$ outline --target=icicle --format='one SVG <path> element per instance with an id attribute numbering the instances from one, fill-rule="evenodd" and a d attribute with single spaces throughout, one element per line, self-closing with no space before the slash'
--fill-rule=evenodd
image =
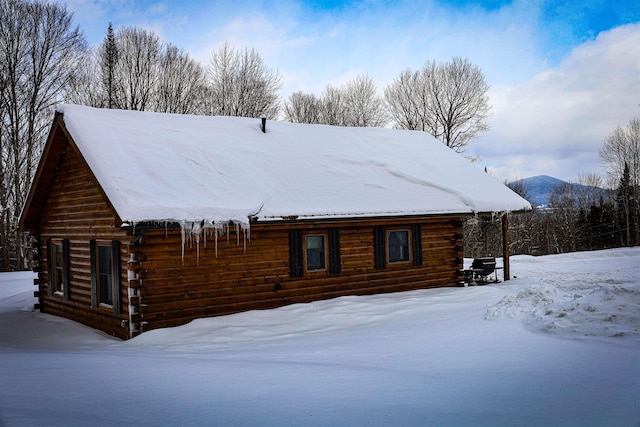
<path id="1" fill-rule="evenodd" d="M 246 246 L 247 240 L 247 235 L 246 228 L 243 227 L 243 252 L 246 256 L 246 250 L 247 244 Z"/>
<path id="2" fill-rule="evenodd" d="M 180 224 L 181 230 L 181 247 L 182 265 L 184 266 L 185 243 L 186 235 L 186 222 L 182 221 Z"/>
<path id="3" fill-rule="evenodd" d="M 245 255 L 247 248 L 247 241 L 250 241 L 250 229 L 249 225 L 240 221 L 232 220 L 221 222 L 217 222 L 214 220 L 210 222 L 202 221 L 189 221 L 183 220 L 179 222 L 181 230 L 181 250 L 182 264 L 184 267 L 185 249 L 187 245 L 191 248 L 195 244 L 196 248 L 197 266 L 200 266 L 200 245 L 201 239 L 204 239 L 204 248 L 208 245 L 207 240 L 213 236 L 214 242 L 214 250 L 216 258 L 218 257 L 218 241 L 220 236 L 226 234 L 227 240 L 227 244 L 229 244 L 232 224 L 235 229 L 237 246 L 240 246 L 240 232 L 243 236 L 243 250 Z M 165 233 L 168 233 L 168 226 L 165 221 Z"/>
<path id="4" fill-rule="evenodd" d="M 200 234 L 202 230 L 200 222 L 194 222 L 192 227 L 191 234 L 195 237 L 196 247 L 197 265 L 199 268 L 200 248 Z"/>

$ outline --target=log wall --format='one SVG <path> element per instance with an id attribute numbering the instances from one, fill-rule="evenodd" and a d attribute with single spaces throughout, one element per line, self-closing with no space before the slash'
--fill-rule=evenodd
<path id="1" fill-rule="evenodd" d="M 250 240 L 244 243 L 245 235 L 232 230 L 229 237 L 218 237 L 217 248 L 213 236 L 183 245 L 180 230 L 146 230 L 142 243 L 130 249 L 145 260 L 135 265 L 141 270 L 140 291 L 140 311 L 145 330 L 183 324 L 195 318 L 221 315 L 254 309 L 267 309 L 294 303 L 299 303 L 348 295 L 360 295 L 458 285 L 461 280 L 462 258 L 462 223 L 457 217 L 424 217 L 399 219 L 374 219 L 353 221 L 293 222 L 265 224 L 256 223 L 251 225 Z M 303 277 L 291 277 L 289 235 L 291 230 L 299 230 L 305 233 L 321 233 L 331 229 L 339 229 L 341 272 L 333 275 L 327 271 L 304 273 Z M 391 229 L 408 229 L 417 224 L 421 226 L 422 264 L 416 266 L 411 263 L 389 264 L 383 269 L 376 269 L 374 261 L 374 227 L 381 226 Z"/>
<path id="2" fill-rule="evenodd" d="M 60 156 L 56 174 L 51 179 L 51 185 L 37 232 L 41 260 L 38 265 L 39 303 L 41 311 L 65 317 L 104 331 L 108 334 L 122 338 L 129 338 L 128 328 L 123 327 L 122 321 L 128 321 L 128 292 L 125 269 L 121 269 L 121 282 L 120 295 L 114 297 L 120 298 L 121 314 L 116 314 L 112 308 L 103 306 L 91 308 L 91 272 L 90 241 L 94 239 L 107 243 L 116 240 L 121 240 L 120 262 L 125 268 L 128 256 L 128 245 L 130 238 L 125 231 L 121 231 L 113 211 L 96 185 L 93 177 L 80 158 L 69 145 Z M 68 300 L 62 295 L 50 294 L 48 287 L 47 240 L 69 239 L 69 259 L 70 281 Z"/>

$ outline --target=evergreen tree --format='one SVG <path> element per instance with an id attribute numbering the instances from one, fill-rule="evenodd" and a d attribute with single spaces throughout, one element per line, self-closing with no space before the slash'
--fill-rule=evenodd
<path id="1" fill-rule="evenodd" d="M 118 58 L 118 51 L 115 36 L 113 29 L 112 23 L 109 23 L 107 34 L 104 39 L 100 49 L 100 63 L 102 70 L 103 83 L 106 94 L 108 108 L 114 108 L 114 97 L 115 87 L 114 82 L 115 68 Z"/>
<path id="2" fill-rule="evenodd" d="M 623 173 L 619 183 L 616 195 L 616 217 L 621 233 L 621 244 L 628 246 L 632 244 L 631 240 L 632 222 L 632 209 L 633 201 L 631 188 L 629 168 L 627 163 L 625 162 Z"/>

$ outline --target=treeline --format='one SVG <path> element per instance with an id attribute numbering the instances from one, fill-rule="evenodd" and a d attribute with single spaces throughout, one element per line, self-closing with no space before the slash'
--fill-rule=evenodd
<path id="1" fill-rule="evenodd" d="M 611 157 L 611 141 L 616 139 L 615 147 L 622 148 L 626 154 L 617 158 L 622 166 L 621 175 L 614 189 L 604 189 L 601 177 L 591 174 L 580 177 L 577 185 L 565 183 L 552 189 L 548 207 L 536 207 L 531 211 L 509 215 L 510 251 L 511 255 L 520 254 L 545 255 L 640 245 L 640 186 L 638 180 L 640 145 L 640 121 L 633 118 L 627 128 L 618 128 L 605 142 L 600 155 L 605 159 Z M 465 257 L 502 256 L 502 216 L 479 216 L 467 220 L 464 225 Z M 509 186 L 523 197 L 528 199 L 527 190 L 519 180 Z M 619 164 L 615 162 L 609 162 L 610 179 L 616 177 Z"/>
<path id="2" fill-rule="evenodd" d="M 456 151 L 463 151 L 466 145 L 488 129 L 487 120 L 490 110 L 487 94 L 489 87 L 479 67 L 462 58 L 455 58 L 445 63 L 427 62 L 420 71 L 405 70 L 393 81 L 384 88 L 384 96 L 378 95 L 378 88 L 368 75 L 359 75 L 339 88 L 328 84 L 320 95 L 298 91 L 283 99 L 278 95 L 282 85 L 282 74 L 266 65 L 255 49 L 236 49 L 226 42 L 212 54 L 209 63 L 205 66 L 190 58 L 188 54 L 169 43 L 163 42 L 154 34 L 140 28 L 121 28 L 115 31 L 110 24 L 101 45 L 89 52 L 64 98 L 70 102 L 97 107 L 188 114 L 278 118 L 291 122 L 364 127 L 391 127 L 428 132 Z"/>

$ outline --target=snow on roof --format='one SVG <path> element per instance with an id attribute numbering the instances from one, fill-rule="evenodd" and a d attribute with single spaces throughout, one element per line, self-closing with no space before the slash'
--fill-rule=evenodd
<path id="1" fill-rule="evenodd" d="M 268 121 L 263 134 L 259 119 L 184 115 L 92 108 L 68 104 L 58 106 L 67 129 L 122 220 L 129 222 L 162 221 L 203 221 L 216 224 L 232 221 L 247 227 L 251 216 L 259 221 L 287 217 L 308 218 L 494 212 L 531 209 L 528 202 L 426 133 L 376 128 L 353 128 Z"/>

